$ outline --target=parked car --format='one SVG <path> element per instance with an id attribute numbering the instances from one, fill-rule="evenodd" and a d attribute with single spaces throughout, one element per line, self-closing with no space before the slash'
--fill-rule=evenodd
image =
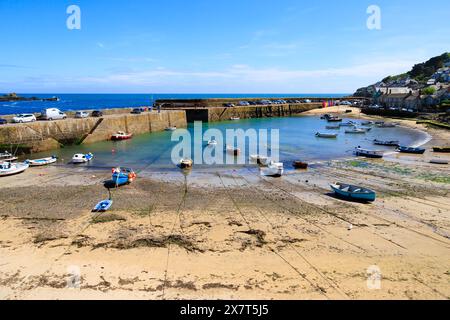
<path id="1" fill-rule="evenodd" d="M 232 103 L 224 103 L 223 106 L 229 108 L 235 107 L 236 106 Z"/>
<path id="2" fill-rule="evenodd" d="M 250 105 L 249 102 L 245 101 L 241 101 L 237 104 L 240 106 L 249 106 Z"/>
<path id="3" fill-rule="evenodd" d="M 67 115 L 63 112 L 56 108 L 47 108 L 49 109 L 44 109 L 41 113 L 40 119 L 47 120 L 55 120 L 66 119 L 67 117 Z"/>
<path id="4" fill-rule="evenodd" d="M 75 114 L 75 118 L 87 118 L 89 116 L 88 112 L 82 111 L 77 111 Z"/>
<path id="5" fill-rule="evenodd" d="M 306 99 L 302 102 L 307 103 L 311 103 L 311 100 L 307 99 Z"/>
<path id="6" fill-rule="evenodd" d="M 257 102 L 253 101 L 249 101 L 249 103 L 248 101 L 249 105 L 257 105 Z"/>
<path id="7" fill-rule="evenodd" d="M 2 118 L 0 118 L 0 125 L 7 124 L 7 120 Z"/>
<path id="8" fill-rule="evenodd" d="M 103 112 L 99 110 L 96 110 L 92 112 L 91 115 L 93 117 L 101 117 L 103 116 Z"/>
<path id="9" fill-rule="evenodd" d="M 134 108 L 131 112 L 131 114 L 141 114 L 142 113 L 142 109 L 140 108 Z"/>
<path id="10" fill-rule="evenodd" d="M 36 121 L 36 117 L 32 114 L 19 114 L 13 118 L 12 121 L 15 123 L 21 123 L 34 122 Z"/>

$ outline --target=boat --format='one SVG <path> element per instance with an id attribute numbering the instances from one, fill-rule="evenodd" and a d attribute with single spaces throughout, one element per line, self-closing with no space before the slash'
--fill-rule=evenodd
<path id="1" fill-rule="evenodd" d="M 371 190 L 366 188 L 353 185 L 346 184 L 340 183 L 337 183 L 330 185 L 330 186 L 337 196 L 348 199 L 369 202 L 373 202 L 376 198 L 376 193 Z"/>
<path id="2" fill-rule="evenodd" d="M 384 154 L 384 151 L 376 150 L 369 150 L 358 147 L 356 149 L 355 147 L 355 152 L 356 156 L 360 156 L 370 158 L 383 158 Z"/>
<path id="3" fill-rule="evenodd" d="M 105 212 L 110 209 L 113 203 L 114 202 L 110 199 L 106 200 L 103 200 L 98 203 L 94 208 L 92 211 L 94 213 Z"/>
<path id="4" fill-rule="evenodd" d="M 448 165 L 449 163 L 449 161 L 448 160 L 438 159 L 433 159 L 431 160 L 430 161 L 431 164 Z"/>
<path id="5" fill-rule="evenodd" d="M 10 153 L 7 151 L 3 152 L 5 153 L 0 153 L 0 161 L 7 162 L 12 162 L 18 160 L 18 157 L 14 156 Z"/>
<path id="6" fill-rule="evenodd" d="M 166 126 L 165 131 L 173 131 L 177 130 L 177 127 L 176 126 L 170 126 L 172 127 L 167 127 Z"/>
<path id="7" fill-rule="evenodd" d="M 267 156 L 255 155 L 251 155 L 250 158 L 252 161 L 257 163 L 258 165 L 263 166 L 268 166 L 270 163 L 270 161 L 268 157 Z"/>
<path id="8" fill-rule="evenodd" d="M 371 131 L 373 129 L 370 127 L 360 127 L 358 128 L 367 132 Z"/>
<path id="9" fill-rule="evenodd" d="M 361 124 L 361 125 L 366 126 L 372 125 L 375 123 L 372 121 L 363 121 Z"/>
<path id="10" fill-rule="evenodd" d="M 24 162 L 28 163 L 30 167 L 45 166 L 56 162 L 58 158 L 55 156 L 51 156 L 53 157 L 49 157 L 40 159 L 31 160 L 27 160 Z"/>
<path id="11" fill-rule="evenodd" d="M 240 117 L 231 117 L 230 120 L 235 121 L 241 120 L 240 119 Z"/>
<path id="12" fill-rule="evenodd" d="M 273 177 L 281 177 L 284 173 L 284 167 L 283 163 L 277 162 L 271 162 L 268 166 L 268 167 L 263 169 L 261 172 L 262 175 Z"/>
<path id="13" fill-rule="evenodd" d="M 180 168 L 184 169 L 188 168 L 192 168 L 193 164 L 193 160 L 191 159 L 184 158 L 186 159 L 181 159 L 180 162 Z"/>
<path id="14" fill-rule="evenodd" d="M 372 141 L 375 145 L 392 146 L 398 147 L 400 143 L 400 142 L 396 140 L 386 141 L 376 139 Z"/>
<path id="15" fill-rule="evenodd" d="M 345 126 L 349 127 L 356 126 L 356 125 L 357 124 L 352 121 L 347 121 L 349 122 L 341 123 L 340 125 L 341 127 L 345 127 Z"/>
<path id="16" fill-rule="evenodd" d="M 322 121 L 323 120 L 327 120 L 332 117 L 334 117 L 330 114 L 325 114 L 321 116 Z"/>
<path id="17" fill-rule="evenodd" d="M 295 169 L 307 169 L 308 167 L 308 163 L 300 161 L 294 161 L 292 165 Z"/>
<path id="18" fill-rule="evenodd" d="M 132 169 L 128 168 L 123 168 L 117 167 L 119 168 L 113 168 L 112 171 L 112 182 L 113 182 L 115 186 L 121 186 L 123 185 L 132 183 L 137 177 L 137 175 Z"/>
<path id="19" fill-rule="evenodd" d="M 433 147 L 433 151 L 435 152 L 446 153 L 450 153 L 450 147 L 446 147 L 448 146 L 444 147 Z"/>
<path id="20" fill-rule="evenodd" d="M 210 146 L 216 146 L 217 145 L 217 141 L 215 140 L 212 140 L 208 141 L 207 145 Z"/>
<path id="21" fill-rule="evenodd" d="M 316 135 L 316 137 L 325 138 L 337 138 L 338 134 L 323 133 L 317 132 Z"/>
<path id="22" fill-rule="evenodd" d="M 333 130 L 340 129 L 340 127 L 341 126 L 337 125 L 332 126 L 334 125 L 330 125 L 326 126 L 326 129 L 331 130 Z"/>
<path id="23" fill-rule="evenodd" d="M 344 120 L 338 117 L 331 117 L 326 120 L 329 122 L 341 122 Z"/>
<path id="24" fill-rule="evenodd" d="M 365 134 L 367 131 L 363 129 L 359 128 L 352 128 L 354 129 L 349 129 L 345 130 L 345 133 L 348 134 Z"/>
<path id="25" fill-rule="evenodd" d="M 242 151 L 238 148 L 237 148 L 230 146 L 227 145 L 226 150 L 229 153 L 235 155 L 233 156 L 238 156 L 241 152 Z"/>
<path id="26" fill-rule="evenodd" d="M 404 146 L 399 146 L 397 149 L 397 151 L 403 153 L 420 154 L 424 154 L 426 150 L 423 148 L 408 147 Z"/>
<path id="27" fill-rule="evenodd" d="M 92 153 L 87 153 L 89 154 L 75 154 L 72 158 L 72 163 L 76 164 L 81 163 L 86 163 L 92 160 L 94 156 L 93 155 Z"/>
<path id="28" fill-rule="evenodd" d="M 378 126 L 376 127 L 381 128 L 392 128 L 397 127 L 397 124 L 395 123 L 381 123 L 376 125 Z"/>
<path id="29" fill-rule="evenodd" d="M 8 176 L 21 173 L 25 171 L 25 170 L 29 168 L 29 165 L 26 163 L 20 163 L 2 162 L 4 163 L 0 163 L 0 177 L 4 176 Z"/>
<path id="30" fill-rule="evenodd" d="M 118 132 L 114 134 L 111 136 L 111 140 L 115 141 L 122 140 L 127 140 L 132 138 L 133 136 L 133 134 L 131 133 L 126 133 L 122 131 L 118 131 Z"/>

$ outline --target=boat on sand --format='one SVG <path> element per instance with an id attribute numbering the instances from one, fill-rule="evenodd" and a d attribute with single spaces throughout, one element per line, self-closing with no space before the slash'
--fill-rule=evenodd
<path id="1" fill-rule="evenodd" d="M 110 199 L 106 200 L 103 200 L 98 203 L 91 212 L 95 213 L 105 212 L 110 209 L 113 203 L 114 202 Z"/>
<path id="2" fill-rule="evenodd" d="M 364 149 L 360 147 L 356 147 L 358 148 L 355 148 L 355 155 L 369 158 L 383 158 L 384 154 L 384 151 L 378 150 L 372 150 Z"/>
<path id="3" fill-rule="evenodd" d="M 4 163 L 0 163 L 0 177 L 14 175 L 14 174 L 18 174 L 23 172 L 30 167 L 27 163 L 20 163 L 2 162 Z"/>
<path id="4" fill-rule="evenodd" d="M 408 147 L 404 146 L 399 146 L 397 149 L 397 151 L 402 153 L 419 154 L 424 154 L 426 150 L 423 148 Z"/>
<path id="5" fill-rule="evenodd" d="M 385 141 L 376 139 L 372 142 L 376 145 L 391 146 L 393 146 L 398 147 L 400 143 L 398 140 L 391 140 Z"/>
<path id="6" fill-rule="evenodd" d="M 31 160 L 27 160 L 24 162 L 28 163 L 30 167 L 45 166 L 56 162 L 58 158 L 55 156 L 51 156 L 53 157 L 49 157 L 40 159 Z"/>
<path id="7" fill-rule="evenodd" d="M 363 187 L 352 185 L 340 183 L 337 183 L 330 185 L 330 186 L 337 196 L 347 199 L 360 201 L 371 202 L 375 201 L 376 197 L 376 193 L 369 189 Z"/>
<path id="8" fill-rule="evenodd" d="M 92 153 L 87 153 L 89 154 L 75 154 L 72 158 L 72 163 L 77 164 L 82 163 L 86 163 L 92 160 L 94 156 L 93 155 Z"/>
<path id="9" fill-rule="evenodd" d="M 442 146 L 440 147 L 433 147 L 433 151 L 435 152 L 446 153 L 450 153 L 450 146 Z"/>

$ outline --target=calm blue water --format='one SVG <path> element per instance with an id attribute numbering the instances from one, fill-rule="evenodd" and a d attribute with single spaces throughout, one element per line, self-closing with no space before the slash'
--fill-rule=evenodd
<path id="1" fill-rule="evenodd" d="M 400 140 L 403 145 L 413 145 L 426 139 L 427 135 L 422 132 L 402 127 L 390 128 L 373 128 L 371 132 L 363 135 L 355 134 L 344 134 L 345 128 L 338 130 L 326 130 L 325 127 L 328 123 L 317 116 L 298 116 L 300 117 L 251 119 L 238 121 L 231 121 L 203 124 L 203 130 L 210 128 L 219 129 L 223 134 L 228 129 L 280 129 L 280 144 L 279 148 L 280 160 L 286 163 L 287 167 L 294 160 L 300 160 L 313 161 L 352 157 L 352 152 L 356 146 L 360 146 L 373 149 L 393 151 L 393 147 L 374 146 L 372 142 L 374 138 L 386 140 Z M 118 142 L 106 141 L 93 144 L 77 146 L 69 146 L 54 152 L 60 159 L 59 164 L 68 164 L 74 153 L 94 153 L 95 159 L 85 166 L 111 168 L 115 166 L 127 166 L 139 170 L 172 170 L 177 168 L 172 162 L 171 157 L 172 148 L 178 143 L 171 141 L 172 132 L 160 132 L 136 136 L 131 140 Z M 315 138 L 316 131 L 327 132 L 339 132 L 338 139 Z M 33 154 L 33 158 L 50 155 L 49 153 Z M 216 151 L 223 155 L 223 150 L 218 147 Z M 191 124 L 188 128 L 191 134 L 194 130 Z M 212 167 L 215 169 L 225 167 L 221 165 Z"/>
<path id="2" fill-rule="evenodd" d="M 349 94 L 17 94 L 20 96 L 27 97 L 50 98 L 57 95 L 61 100 L 57 102 L 44 102 L 40 101 L 20 102 L 0 102 L 0 115 L 23 113 L 40 112 L 42 109 L 54 107 L 64 111 L 100 109 L 128 107 L 148 106 L 153 104 L 153 101 L 159 99 L 195 99 L 218 98 L 266 98 L 289 97 L 296 98 L 315 97 L 319 98 L 326 97 L 328 98 L 333 97 L 340 98 Z"/>

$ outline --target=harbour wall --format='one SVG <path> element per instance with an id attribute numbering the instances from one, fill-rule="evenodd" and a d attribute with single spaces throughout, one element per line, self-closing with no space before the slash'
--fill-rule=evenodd
<path id="1" fill-rule="evenodd" d="M 185 127 L 187 124 L 185 111 L 171 110 L 173 111 L 149 112 L 145 112 L 139 115 L 127 114 L 114 114 L 96 118 L 89 118 L 77 119 L 69 118 L 64 120 L 54 121 L 39 121 L 31 123 L 15 124 L 9 124 L 0 126 L 0 145 L 4 150 L 8 145 L 14 150 L 14 148 L 22 150 L 24 152 L 38 152 L 51 150 L 69 144 L 86 144 L 101 141 L 109 140 L 112 134 L 118 131 L 123 131 L 132 133 L 136 135 L 145 133 L 162 131 L 169 126 Z"/>

